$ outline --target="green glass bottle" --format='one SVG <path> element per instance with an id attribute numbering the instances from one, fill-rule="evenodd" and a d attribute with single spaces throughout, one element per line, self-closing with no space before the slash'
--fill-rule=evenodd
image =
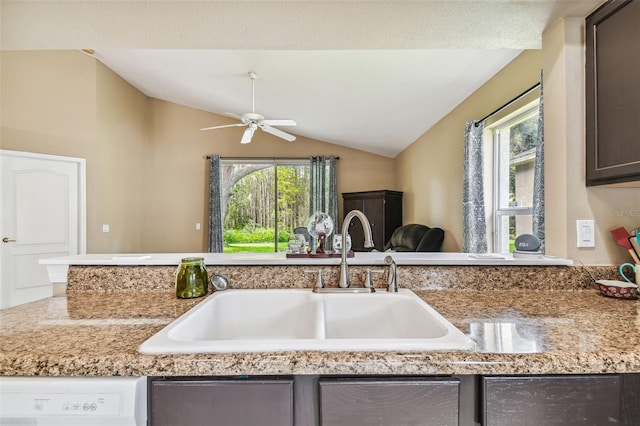
<path id="1" fill-rule="evenodd" d="M 204 264 L 204 258 L 200 257 L 193 257 L 189 258 L 183 258 L 176 272 L 176 297 L 184 299 L 200 297 L 206 295 L 208 290 L 208 274 Z"/>

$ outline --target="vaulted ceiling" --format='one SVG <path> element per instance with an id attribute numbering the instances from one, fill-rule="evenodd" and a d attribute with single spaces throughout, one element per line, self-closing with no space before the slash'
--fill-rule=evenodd
<path id="1" fill-rule="evenodd" d="M 61 49 L 93 48 L 95 57 L 148 96 L 220 114 L 251 112 L 252 104 L 249 71 L 257 72 L 255 108 L 267 118 L 296 120 L 298 127 L 282 129 L 292 133 L 384 155 L 393 158 L 525 49 L 540 49 L 542 32 L 559 19 L 568 16 L 584 17 L 603 1 L 599 0 L 512 0 L 339 1 L 73 1 L 1 1 L 1 45 L 3 50 Z M 233 123 L 235 119 L 224 117 L 223 122 Z M 213 124 L 203 121 L 202 128 Z"/>

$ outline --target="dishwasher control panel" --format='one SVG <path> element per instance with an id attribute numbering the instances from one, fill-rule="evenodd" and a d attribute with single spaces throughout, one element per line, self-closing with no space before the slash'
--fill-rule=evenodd
<path id="1" fill-rule="evenodd" d="M 119 416 L 121 409 L 121 399 L 124 395 L 114 394 L 96 394 L 88 393 L 84 394 L 41 392 L 17 392 L 13 391 L 2 395 L 2 415 L 26 415 L 30 416 L 45 415 L 103 416 Z"/>
<path id="2" fill-rule="evenodd" d="M 16 420 L 33 422 L 23 424 L 34 424 L 46 426 L 70 426 L 96 424 L 115 426 L 146 425 L 146 378 L 142 377 L 0 377 L 0 424 L 21 424 Z"/>

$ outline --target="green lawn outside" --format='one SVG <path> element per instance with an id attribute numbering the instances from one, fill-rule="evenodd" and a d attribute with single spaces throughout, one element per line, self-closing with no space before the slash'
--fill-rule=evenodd
<path id="1" fill-rule="evenodd" d="M 274 242 L 261 242 L 259 243 L 236 243 L 228 244 L 224 246 L 224 253 L 274 253 Z M 279 242 L 278 245 L 278 251 L 285 251 L 288 247 L 286 242 Z"/>

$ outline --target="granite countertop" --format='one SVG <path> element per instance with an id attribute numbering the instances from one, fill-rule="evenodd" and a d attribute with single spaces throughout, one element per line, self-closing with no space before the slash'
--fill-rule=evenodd
<path id="1" fill-rule="evenodd" d="M 66 296 L 50 298 L 0 311 L 0 375 L 86 376 L 141 375 L 336 374 L 560 374 L 640 372 L 640 302 L 636 300 L 620 300 L 603 297 L 595 288 L 575 290 L 413 290 L 423 299 L 475 341 L 476 349 L 469 351 L 447 352 L 302 352 L 175 355 L 141 355 L 136 350 L 140 344 L 197 303 L 192 300 L 178 300 L 170 291 L 113 291 L 109 292 L 69 291 Z"/>

